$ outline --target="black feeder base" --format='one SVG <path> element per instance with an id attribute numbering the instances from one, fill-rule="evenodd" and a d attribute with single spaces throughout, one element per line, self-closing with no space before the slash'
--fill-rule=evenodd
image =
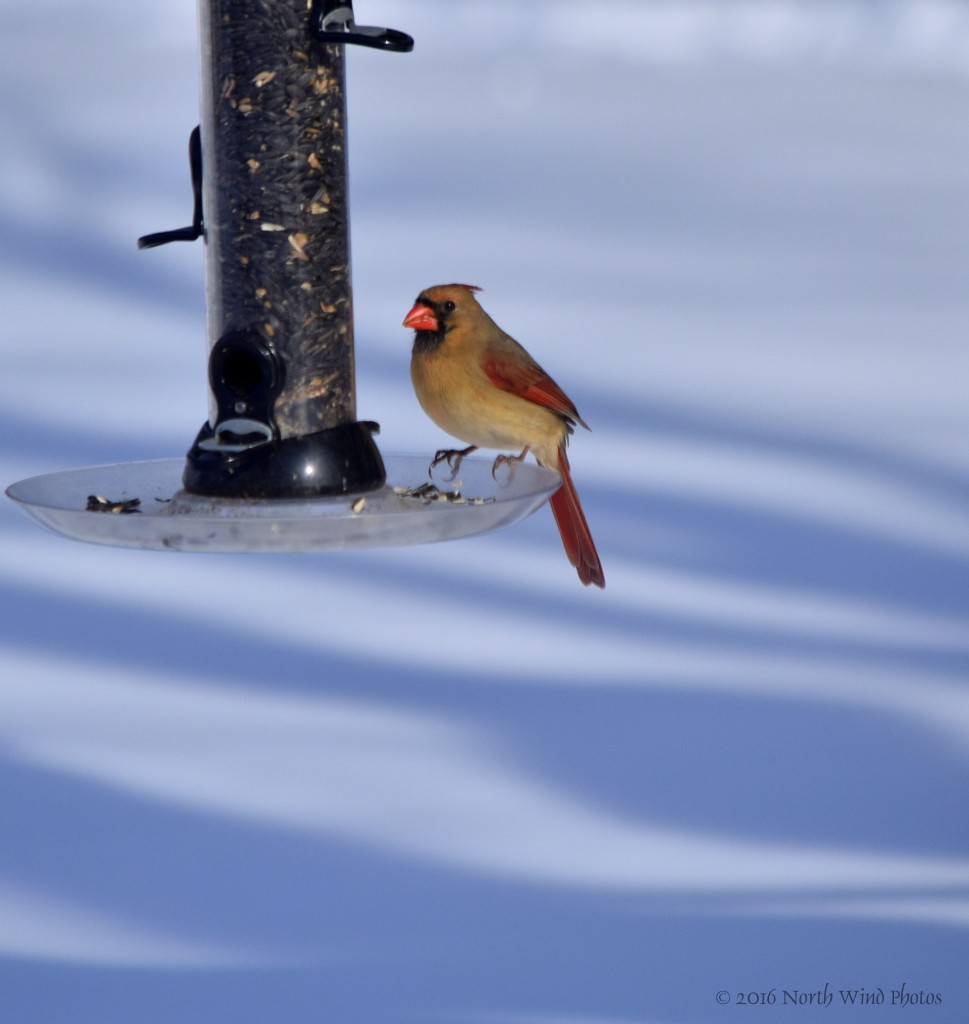
<path id="1" fill-rule="evenodd" d="M 182 483 L 189 493 L 206 496 L 245 499 L 309 498 L 364 493 L 378 489 L 386 483 L 386 470 L 372 434 L 380 432 L 378 425 L 370 420 L 338 426 L 302 436 L 264 442 L 246 447 L 221 444 L 208 423 L 204 425 L 187 457 Z"/>

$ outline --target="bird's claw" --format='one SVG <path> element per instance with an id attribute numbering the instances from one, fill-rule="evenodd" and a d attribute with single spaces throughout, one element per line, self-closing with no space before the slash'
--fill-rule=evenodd
<path id="1" fill-rule="evenodd" d="M 451 474 L 448 478 L 449 481 L 454 480 L 459 470 L 463 458 L 477 449 L 477 446 L 471 446 L 461 450 L 449 449 L 438 450 L 431 461 L 428 472 L 430 478 L 433 474 L 434 469 L 442 462 L 445 462 L 451 470 Z"/>
<path id="2" fill-rule="evenodd" d="M 523 462 L 531 447 L 527 446 L 517 455 L 511 455 L 501 454 L 496 457 L 493 464 L 492 471 L 493 479 L 496 479 L 497 468 L 501 465 L 508 465 L 510 476 L 514 473 L 515 468 Z"/>

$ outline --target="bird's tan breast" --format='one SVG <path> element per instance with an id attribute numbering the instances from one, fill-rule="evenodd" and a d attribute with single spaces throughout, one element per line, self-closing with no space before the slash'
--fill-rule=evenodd
<path id="1" fill-rule="evenodd" d="M 477 358 L 450 351 L 446 342 L 433 352 L 413 353 L 411 364 L 412 382 L 421 405 L 430 418 L 447 433 L 469 444 L 501 450 L 519 450 L 527 445 L 531 447 L 559 446 L 566 433 L 565 425 L 559 416 L 548 409 L 512 393 L 497 388 L 482 371 Z"/>

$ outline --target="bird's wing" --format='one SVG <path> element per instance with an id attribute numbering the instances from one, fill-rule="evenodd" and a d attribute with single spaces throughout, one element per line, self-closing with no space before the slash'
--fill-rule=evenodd
<path id="1" fill-rule="evenodd" d="M 499 389 L 510 392 L 551 410 L 568 419 L 584 424 L 574 405 L 552 378 L 535 362 L 523 363 L 506 359 L 492 352 L 482 358 L 481 369 L 490 381 Z"/>

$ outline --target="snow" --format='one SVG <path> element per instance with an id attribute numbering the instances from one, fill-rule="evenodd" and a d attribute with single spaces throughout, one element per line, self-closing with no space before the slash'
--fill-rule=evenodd
<path id="1" fill-rule="evenodd" d="M 453 279 L 483 285 L 482 304 L 554 374 L 593 428 L 574 437 L 571 463 L 608 577 L 604 593 L 580 587 L 545 509 L 511 529 L 451 544 L 310 556 L 172 555 L 80 545 L 41 531 L 6 501 L 0 508 L 0 993 L 10 1022 L 406 1021 L 573 1024 L 725 1020 L 717 993 L 832 987 L 842 1017 L 840 988 L 937 991 L 944 1005 L 906 1010 L 936 1021 L 965 1019 L 969 887 L 969 409 L 967 405 L 969 8 L 956 0 L 621 0 L 475 4 L 424 0 L 357 0 L 357 20 L 412 32 L 412 55 L 352 51 L 349 62 L 352 229 L 359 415 L 379 421 L 384 452 L 432 452 L 446 442 L 412 397 L 403 316 L 421 287 Z M 184 453 L 207 413 L 202 245 L 136 251 L 136 236 L 189 223 L 187 136 L 197 117 L 196 10 L 189 0 L 130 5 L 11 0 L 4 12 L 0 172 L 0 280 L 3 293 L 0 478 Z"/>

